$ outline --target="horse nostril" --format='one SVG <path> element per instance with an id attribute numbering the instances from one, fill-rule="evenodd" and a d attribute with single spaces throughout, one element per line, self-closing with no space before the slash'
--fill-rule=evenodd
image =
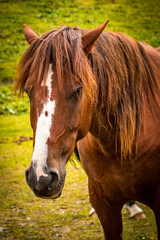
<path id="1" fill-rule="evenodd" d="M 52 190 L 54 186 L 55 187 L 56 186 L 59 180 L 59 176 L 57 172 L 52 172 L 54 171 L 50 172 L 51 176 L 51 181 L 48 187 L 48 190 Z"/>

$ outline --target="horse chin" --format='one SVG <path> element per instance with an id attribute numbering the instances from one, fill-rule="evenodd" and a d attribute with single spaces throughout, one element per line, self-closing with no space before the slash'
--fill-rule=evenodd
<path id="1" fill-rule="evenodd" d="M 62 191 L 56 196 L 51 197 L 51 199 L 56 199 L 60 197 L 62 193 Z"/>
<path id="2" fill-rule="evenodd" d="M 48 190 L 38 191 L 37 190 L 32 188 L 32 190 L 37 197 L 44 199 L 56 199 L 60 197 L 62 192 L 61 188 L 59 191 L 50 190 L 46 189 Z"/>
<path id="3" fill-rule="evenodd" d="M 41 197 L 39 198 L 46 199 L 50 199 L 54 200 L 60 197 L 62 193 L 62 190 L 58 195 L 49 197 L 45 196 L 46 197 Z"/>

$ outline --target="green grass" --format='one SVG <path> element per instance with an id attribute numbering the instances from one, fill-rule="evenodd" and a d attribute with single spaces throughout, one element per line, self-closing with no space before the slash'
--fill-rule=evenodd
<path id="1" fill-rule="evenodd" d="M 13 114 L 11 115 L 20 114 L 29 113 L 29 100 L 27 96 L 27 94 L 24 94 L 23 98 L 18 98 L 18 96 L 16 96 L 14 91 L 14 87 L 13 85 L 3 84 L 0 88 L 0 115 L 6 115 Z"/>
<path id="2" fill-rule="evenodd" d="M 24 114 L 22 115 L 11 115 L 1 116 L 0 121 L 1 134 L 0 137 L 0 219 L 0 239 L 5 239 L 9 240 L 14 239 L 64 239 L 66 240 L 75 239 L 79 240 L 86 239 L 94 240 L 99 239 L 103 239 L 103 232 L 100 224 L 98 218 L 92 218 L 88 216 L 90 208 L 87 186 L 87 178 L 81 166 L 77 163 L 75 168 L 70 162 L 67 166 L 67 174 L 66 181 L 62 196 L 56 200 L 47 200 L 36 198 L 25 182 L 25 171 L 30 162 L 32 153 L 32 141 L 29 137 L 33 136 L 29 121 L 29 114 Z M 123 211 L 124 240 L 129 240 L 152 239 L 156 240 L 156 229 L 155 222 L 152 211 L 144 205 L 140 204 L 148 218 L 137 221 L 129 218 L 128 212 L 123 208 Z M 22 135 L 27 141 L 21 142 Z"/>
<path id="3" fill-rule="evenodd" d="M 22 54 L 27 47 L 28 46 L 24 38 L 23 31 L 23 25 L 24 23 L 29 25 L 39 34 L 52 29 L 59 27 L 62 25 L 68 25 L 73 26 L 78 25 L 83 28 L 93 28 L 104 22 L 108 18 L 110 18 L 110 22 L 107 29 L 109 31 L 120 31 L 129 35 L 138 40 L 147 42 L 155 47 L 160 46 L 160 0 L 153 0 L 152 3 L 148 0 L 134 0 L 130 1 L 122 0 L 65 0 L 56 0 L 52 1 L 38 0 L 25 0 L 21 1 L 15 0 L 5 1 L 0 1 L 0 46 L 1 50 L 0 69 L 0 82 L 11 82 L 15 78 L 16 68 Z"/>

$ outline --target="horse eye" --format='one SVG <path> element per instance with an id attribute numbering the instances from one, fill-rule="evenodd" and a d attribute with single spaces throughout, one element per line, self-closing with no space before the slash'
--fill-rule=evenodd
<path id="1" fill-rule="evenodd" d="M 82 90 L 83 88 L 81 86 L 79 87 L 73 92 L 69 98 L 69 99 L 73 99 L 78 100 L 82 95 Z"/>

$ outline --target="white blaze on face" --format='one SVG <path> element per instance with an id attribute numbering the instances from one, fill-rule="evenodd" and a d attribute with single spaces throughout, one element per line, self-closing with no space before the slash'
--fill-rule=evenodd
<path id="1" fill-rule="evenodd" d="M 46 84 L 47 89 L 48 87 L 48 98 L 46 102 L 43 107 L 43 109 L 39 117 L 38 118 L 36 131 L 35 140 L 35 144 L 32 159 L 33 163 L 36 162 L 37 164 L 36 172 L 37 180 L 38 182 L 40 177 L 41 176 L 46 177 L 49 175 L 45 173 L 44 174 L 43 167 L 45 164 L 46 166 L 46 162 L 48 154 L 48 150 L 47 141 L 50 136 L 50 130 L 52 122 L 52 118 L 54 114 L 55 108 L 55 100 L 51 101 L 50 98 L 51 100 L 52 84 L 51 86 L 52 80 L 52 76 L 53 72 L 52 70 L 52 66 L 50 63 Z M 47 114 L 44 113 L 48 112 L 47 113 Z"/>

